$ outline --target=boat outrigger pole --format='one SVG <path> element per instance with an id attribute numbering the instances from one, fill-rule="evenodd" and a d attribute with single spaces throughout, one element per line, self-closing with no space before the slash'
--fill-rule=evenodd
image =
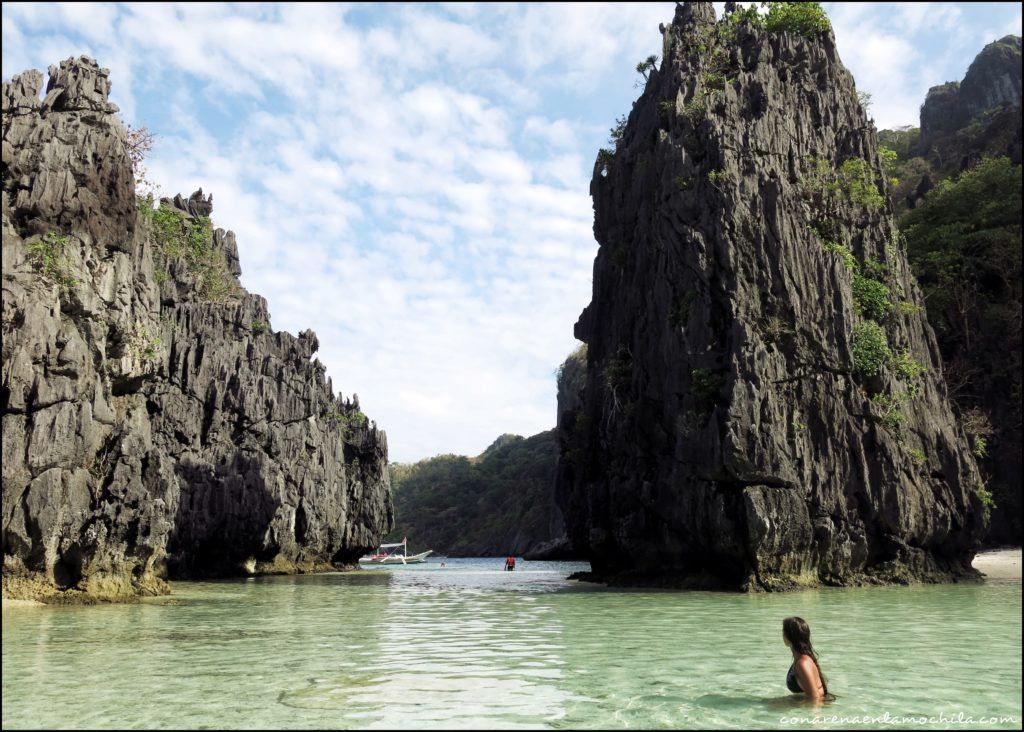
<path id="1" fill-rule="evenodd" d="M 359 559 L 360 563 L 367 564 L 416 564 L 425 562 L 426 557 L 433 552 L 429 549 L 417 555 L 409 556 L 407 552 L 407 538 L 403 538 L 403 542 L 397 543 L 380 545 L 376 551 Z"/>

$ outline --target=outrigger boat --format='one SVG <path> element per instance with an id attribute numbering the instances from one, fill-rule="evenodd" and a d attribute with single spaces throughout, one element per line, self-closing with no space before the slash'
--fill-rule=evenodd
<path id="1" fill-rule="evenodd" d="M 424 563 L 427 556 L 431 554 L 433 550 L 429 550 L 413 555 L 407 555 L 407 539 L 400 543 L 383 544 L 372 554 L 359 559 L 360 564 L 389 565 L 402 565 Z"/>

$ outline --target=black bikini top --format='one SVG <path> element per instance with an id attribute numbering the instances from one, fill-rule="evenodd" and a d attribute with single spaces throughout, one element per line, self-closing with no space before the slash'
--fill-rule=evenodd
<path id="1" fill-rule="evenodd" d="M 795 662 L 789 669 L 786 678 L 786 685 L 789 690 L 794 693 L 802 693 L 803 691 L 798 682 L 795 671 Z"/>

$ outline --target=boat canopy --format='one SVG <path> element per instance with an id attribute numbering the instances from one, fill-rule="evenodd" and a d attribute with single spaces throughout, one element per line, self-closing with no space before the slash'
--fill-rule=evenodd
<path id="1" fill-rule="evenodd" d="M 391 548 L 403 546 L 405 545 L 404 542 L 400 542 L 402 543 L 381 544 L 379 547 L 380 549 L 387 548 Z"/>

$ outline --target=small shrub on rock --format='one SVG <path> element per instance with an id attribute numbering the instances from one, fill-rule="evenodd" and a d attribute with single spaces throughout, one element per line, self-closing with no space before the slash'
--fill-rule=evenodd
<path id="1" fill-rule="evenodd" d="M 694 99 L 684 105 L 681 114 L 692 126 L 696 127 L 706 118 L 706 109 L 704 105 L 701 101 Z"/>
<path id="2" fill-rule="evenodd" d="M 852 285 L 856 309 L 860 315 L 878 321 L 883 320 L 889 313 L 891 306 L 890 292 L 887 286 L 878 280 L 863 276 L 854 271 Z"/>
<path id="3" fill-rule="evenodd" d="M 764 27 L 771 32 L 793 32 L 808 38 L 812 38 L 830 30 L 831 25 L 826 13 L 818 2 L 767 2 L 768 12 L 764 19 Z"/>
<path id="4" fill-rule="evenodd" d="M 863 376 L 873 376 L 878 374 L 886 363 L 891 359 L 892 355 L 884 330 L 879 324 L 870 320 L 855 325 L 853 335 L 853 351 L 854 371 Z"/>
<path id="5" fill-rule="evenodd" d="M 78 284 L 77 279 L 71 275 L 70 266 L 64 251 L 69 239 L 68 235 L 61 235 L 54 231 L 50 231 L 40 239 L 27 245 L 28 258 L 33 267 L 62 290 L 66 291 Z"/>

